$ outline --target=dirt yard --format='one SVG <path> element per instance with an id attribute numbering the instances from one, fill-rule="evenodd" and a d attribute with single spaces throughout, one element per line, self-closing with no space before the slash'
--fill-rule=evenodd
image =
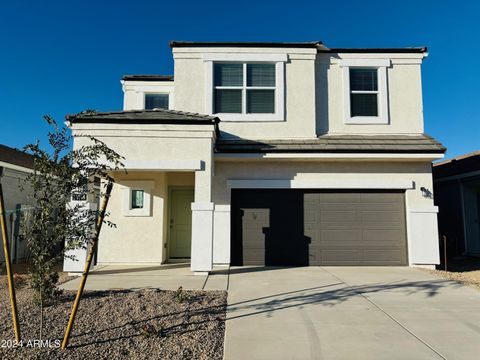
<path id="1" fill-rule="evenodd" d="M 467 257 L 461 258 L 449 260 L 447 266 L 447 272 L 442 269 L 438 270 L 425 270 L 441 277 L 456 281 L 459 281 L 467 285 L 475 287 L 480 289 L 480 258 Z"/>
<path id="2" fill-rule="evenodd" d="M 64 351 L 57 348 L 62 338 L 74 298 L 74 293 L 66 292 L 59 296 L 58 303 L 45 309 L 45 325 L 43 338 L 50 347 L 44 347 L 32 342 L 39 339 L 39 310 L 32 300 L 32 292 L 28 287 L 26 282 L 18 281 L 17 299 L 22 333 L 23 347 L 11 348 L 13 335 L 9 299 L 5 276 L 0 276 L 0 317 L 3 321 L 0 325 L 0 359 L 7 359 L 167 359 L 222 359 L 225 326 L 226 292 L 220 291 L 184 291 L 180 292 L 155 290 L 86 292 L 77 316 L 69 347 Z"/>

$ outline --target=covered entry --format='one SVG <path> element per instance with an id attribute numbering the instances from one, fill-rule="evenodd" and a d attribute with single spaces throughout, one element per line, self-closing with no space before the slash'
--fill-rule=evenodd
<path id="1" fill-rule="evenodd" d="M 325 191 L 318 190 L 242 189 L 232 189 L 231 265 L 303 266 L 313 265 L 408 265 L 407 251 L 404 191 L 337 190 Z"/>

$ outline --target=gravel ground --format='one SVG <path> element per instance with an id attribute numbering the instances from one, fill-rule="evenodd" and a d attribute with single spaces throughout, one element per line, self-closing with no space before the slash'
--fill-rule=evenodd
<path id="1" fill-rule="evenodd" d="M 63 351 L 55 348 L 43 348 L 28 341 L 38 339 L 39 309 L 32 301 L 32 291 L 27 287 L 25 278 L 17 278 L 17 299 L 24 347 L 11 348 L 6 340 L 14 340 L 9 301 L 5 275 L 0 280 L 0 317 L 3 321 L 0 325 L 0 359 L 176 359 L 222 359 L 224 338 L 226 302 L 227 294 L 223 291 L 182 291 L 180 295 L 174 291 L 149 290 L 131 291 L 93 291 L 84 293 L 70 341 L 70 347 Z M 51 340 L 51 344 L 55 347 L 55 340 L 62 339 L 75 294 L 71 292 L 64 292 L 58 299 L 56 304 L 45 309 L 45 326 L 43 338 Z"/>
<path id="2" fill-rule="evenodd" d="M 449 261 L 448 266 L 448 271 L 440 270 L 424 270 L 426 271 L 443 278 L 446 278 L 450 280 L 458 281 L 470 286 L 480 289 L 480 258 L 466 257 L 464 258 L 460 258 Z"/>

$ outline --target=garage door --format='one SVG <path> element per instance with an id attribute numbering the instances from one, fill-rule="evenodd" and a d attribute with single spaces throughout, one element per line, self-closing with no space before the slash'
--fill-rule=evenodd
<path id="1" fill-rule="evenodd" d="M 405 225 L 404 192 L 366 191 L 326 191 L 304 190 L 252 190 L 232 190 L 231 265 L 303 266 L 310 265 L 395 265 L 407 265 L 407 251 Z"/>

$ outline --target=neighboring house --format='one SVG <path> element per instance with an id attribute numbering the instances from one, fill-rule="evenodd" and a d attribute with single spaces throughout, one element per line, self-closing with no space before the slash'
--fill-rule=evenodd
<path id="1" fill-rule="evenodd" d="M 31 190 L 29 186 L 25 186 L 23 190 L 19 187 L 21 183 L 32 171 L 34 163 L 32 156 L 18 150 L 2 145 L 0 145 L 0 181 L 2 185 L 6 214 L 7 230 L 8 230 L 11 260 L 16 261 L 23 259 L 28 256 L 28 251 L 26 241 L 22 238 L 20 224 L 25 217 L 32 204 L 31 194 Z M 3 244 L 0 252 L 0 261 L 4 263 Z M 0 233 L 0 240 L 4 243 Z"/>
<path id="2" fill-rule="evenodd" d="M 124 111 L 68 116 L 77 148 L 90 142 L 86 134 L 97 137 L 123 156 L 128 173 L 113 173 L 116 181 L 109 206 L 112 220 L 118 228 L 103 227 L 98 248 L 98 264 L 153 264 L 189 259 L 194 272 L 209 272 L 214 265 L 406 265 L 431 267 L 439 263 L 437 213 L 432 197 L 431 161 L 442 158 L 446 148 L 424 133 L 422 103 L 421 64 L 427 53 L 426 48 L 374 49 L 330 49 L 319 42 L 291 43 L 224 43 L 172 42 L 175 76 L 135 75 L 123 77 Z M 65 262 L 66 271 L 81 271 L 85 256 L 84 252 L 77 263 Z"/>
<path id="3" fill-rule="evenodd" d="M 447 236 L 447 255 L 452 256 L 463 255 L 480 256 L 480 151 L 476 151 L 462 156 L 440 162 L 435 163 L 433 167 L 435 202 L 439 209 L 439 230 L 440 236 Z"/>

